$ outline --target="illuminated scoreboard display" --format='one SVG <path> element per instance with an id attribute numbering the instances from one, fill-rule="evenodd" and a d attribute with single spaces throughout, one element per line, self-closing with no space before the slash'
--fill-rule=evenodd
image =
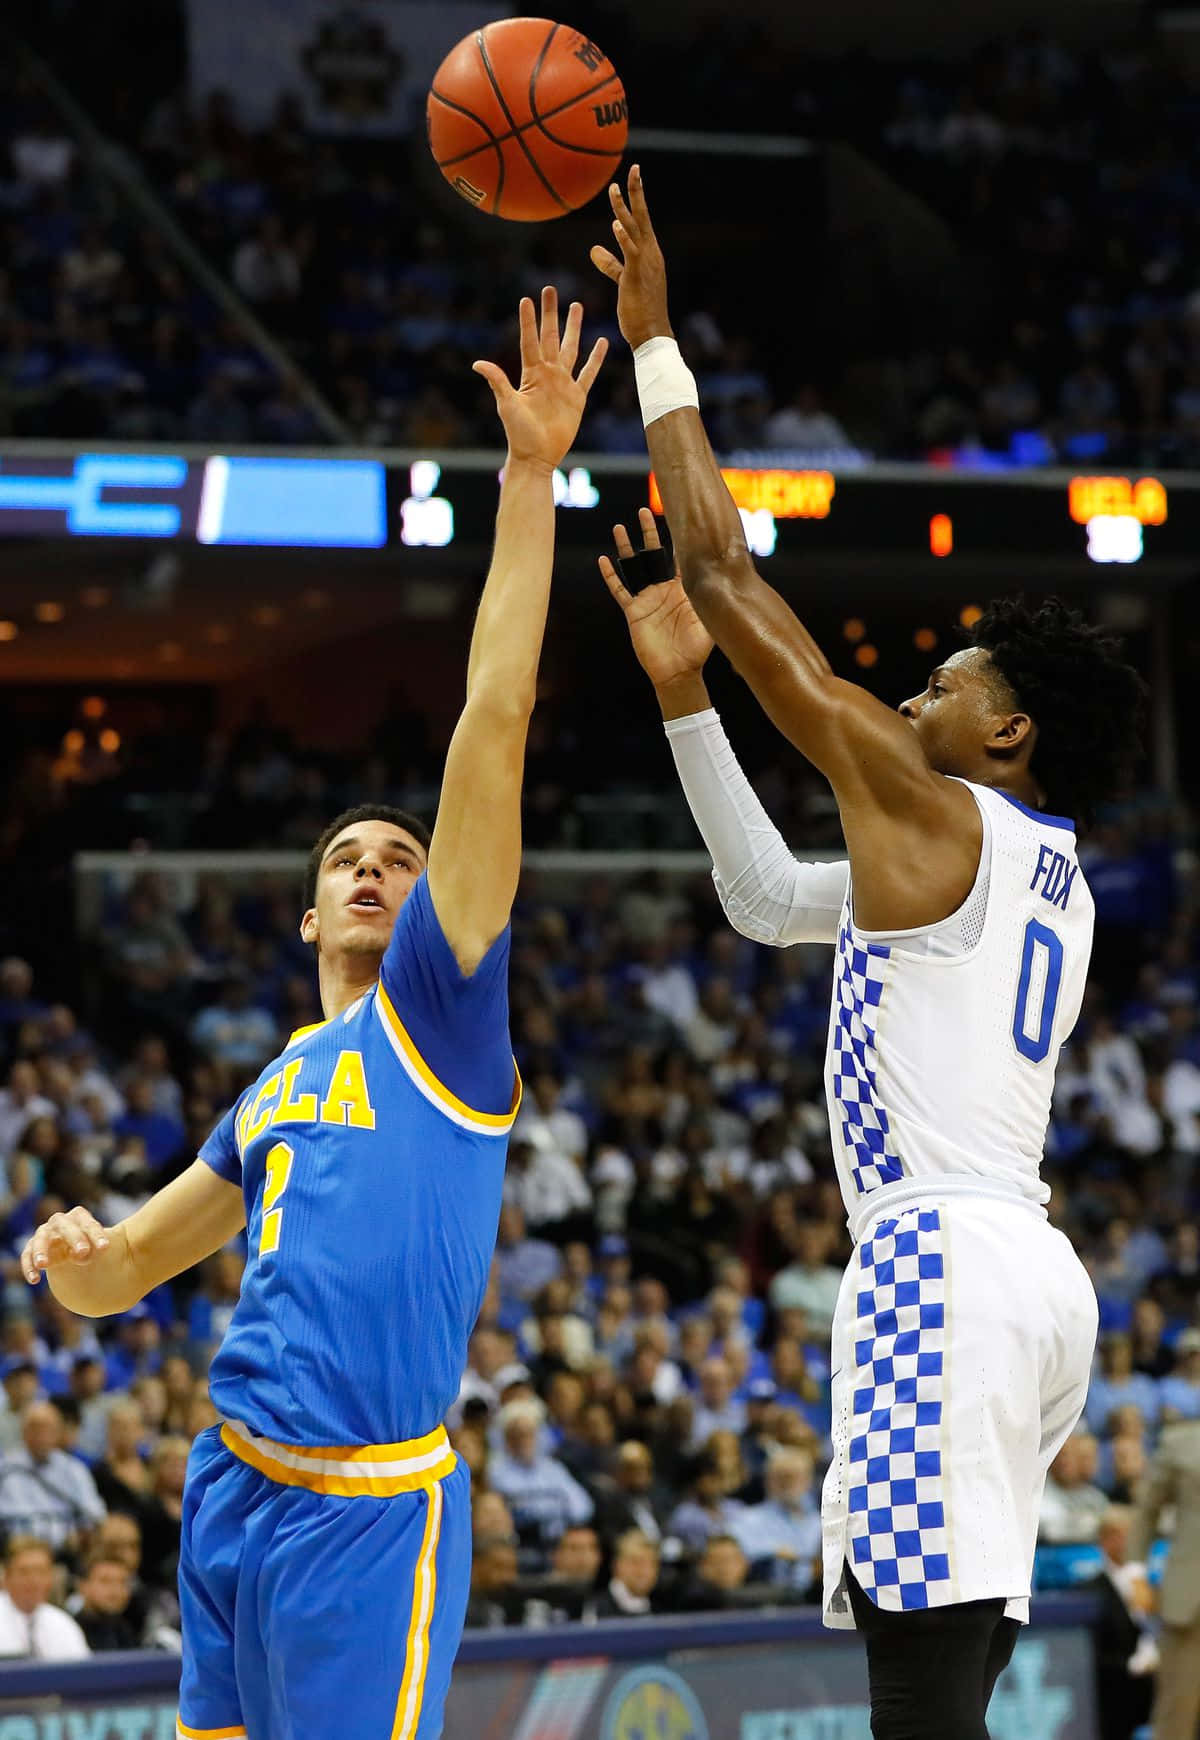
<path id="1" fill-rule="evenodd" d="M 479 552 L 490 546 L 497 495 L 497 461 L 483 456 L 295 457 L 250 454 L 200 457 L 156 453 L 52 451 L 31 448 L 0 453 L 0 537 L 184 540 L 211 546 Z M 1021 555 L 1111 566 L 1190 560 L 1200 548 L 1200 474 L 1179 474 L 1165 482 L 1153 476 L 941 472 L 934 468 L 891 466 L 846 470 L 738 466 L 724 472 L 754 554 L 763 560 L 845 552 L 951 565 L 973 555 Z M 639 507 L 663 508 L 656 483 L 643 465 L 581 459 L 554 475 L 561 548 L 601 552 L 615 520 L 634 524 Z"/>

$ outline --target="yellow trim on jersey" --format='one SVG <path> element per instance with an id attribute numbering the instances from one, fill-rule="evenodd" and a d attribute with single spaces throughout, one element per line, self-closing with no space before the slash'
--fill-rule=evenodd
<path id="1" fill-rule="evenodd" d="M 457 1459 L 443 1426 L 419 1439 L 383 1445 L 322 1448 L 281 1444 L 258 1436 L 238 1421 L 226 1421 L 221 1428 L 221 1440 L 234 1455 L 279 1484 L 301 1486 L 324 1495 L 389 1497 L 421 1490 L 430 1490 L 454 1469 Z"/>
<path id="2" fill-rule="evenodd" d="M 186 1725 L 177 1716 L 176 1729 L 177 1740 L 246 1740 L 248 1730 L 243 1726 L 216 1728 L 194 1728 Z"/>
<path id="3" fill-rule="evenodd" d="M 460 1121 L 464 1121 L 485 1132 L 496 1133 L 510 1130 L 519 1110 L 522 1094 L 522 1083 L 514 1058 L 514 1087 L 512 1103 L 508 1112 L 501 1114 L 486 1113 L 468 1106 L 451 1091 L 432 1071 L 421 1055 L 390 1000 L 381 980 L 377 986 L 376 1002 L 388 1029 L 398 1043 L 405 1057 L 434 1099 L 438 1101 Z"/>
<path id="4" fill-rule="evenodd" d="M 292 1032 L 284 1047 L 285 1051 L 298 1041 L 317 1031 L 329 1023 L 328 1018 L 321 1021 L 303 1026 Z"/>
<path id="5" fill-rule="evenodd" d="M 398 1698 L 391 1740 L 413 1740 L 419 1727 L 429 1656 L 429 1637 L 436 1595 L 436 1556 L 442 1517 L 443 1496 L 440 1486 L 434 1486 L 428 1494 L 428 1509 L 422 1543 L 414 1575 L 412 1606 L 406 1645 L 406 1665 Z"/>

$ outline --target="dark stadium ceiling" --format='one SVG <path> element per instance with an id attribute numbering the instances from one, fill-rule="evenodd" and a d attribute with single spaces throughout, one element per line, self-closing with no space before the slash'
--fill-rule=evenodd
<path id="1" fill-rule="evenodd" d="M 0 542 L 0 683 L 108 681 L 220 683 L 278 663 L 305 650 L 363 630 L 368 623 L 383 630 L 406 621 L 455 616 L 473 589 L 450 574 L 428 582 L 398 577 L 385 557 L 309 551 L 267 552 L 216 551 L 178 545 L 147 548 L 90 541 L 84 561 L 79 545 L 48 541 L 18 545 Z"/>
<path id="2" fill-rule="evenodd" d="M 490 552 L 479 546 L 421 553 L 419 574 L 413 572 L 414 552 L 214 549 L 193 545 L 44 539 L 0 541 L 0 684 L 103 682 L 219 684 L 276 666 L 299 653 L 376 629 L 401 635 L 406 624 L 445 622 L 452 639 L 463 644 Z M 798 562 L 778 555 L 762 565 L 764 573 L 798 609 L 813 614 L 879 612 L 913 628 L 927 617 L 952 620 L 960 606 L 1012 590 L 1057 591 L 1085 603 L 1111 594 L 1145 596 L 1194 578 L 1196 563 L 1168 560 L 1138 569 L 1099 569 L 1082 561 L 982 553 L 918 568 L 900 554 L 813 551 Z M 559 549 L 550 632 L 563 629 L 569 603 L 568 659 L 606 630 L 613 606 L 596 574 L 591 550 Z"/>

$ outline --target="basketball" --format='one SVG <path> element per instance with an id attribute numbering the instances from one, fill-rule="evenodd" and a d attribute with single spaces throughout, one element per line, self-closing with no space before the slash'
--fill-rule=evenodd
<path id="1" fill-rule="evenodd" d="M 616 173 L 627 139 L 627 106 L 622 82 L 604 52 L 577 30 L 542 19 L 522 17 L 494 22 L 462 39 L 440 64 L 427 99 L 428 135 L 432 154 L 444 177 L 462 197 L 482 211 L 518 222 L 546 221 L 579 208 L 604 188 Z"/>

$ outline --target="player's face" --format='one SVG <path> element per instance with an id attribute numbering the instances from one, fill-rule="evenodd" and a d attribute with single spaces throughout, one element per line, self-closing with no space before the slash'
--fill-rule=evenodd
<path id="1" fill-rule="evenodd" d="M 955 653 L 931 673 L 925 691 L 900 704 L 899 713 L 913 725 L 928 763 L 937 773 L 976 778 L 986 746 L 996 740 L 997 729 L 1008 716 L 1002 710 L 988 652 L 974 646 Z"/>
<path id="2" fill-rule="evenodd" d="M 388 822 L 370 820 L 349 825 L 327 848 L 319 870 L 314 907 L 304 917 L 300 932 L 305 941 L 316 942 L 324 953 L 383 955 L 398 913 L 427 864 L 425 849 L 408 831 Z"/>

